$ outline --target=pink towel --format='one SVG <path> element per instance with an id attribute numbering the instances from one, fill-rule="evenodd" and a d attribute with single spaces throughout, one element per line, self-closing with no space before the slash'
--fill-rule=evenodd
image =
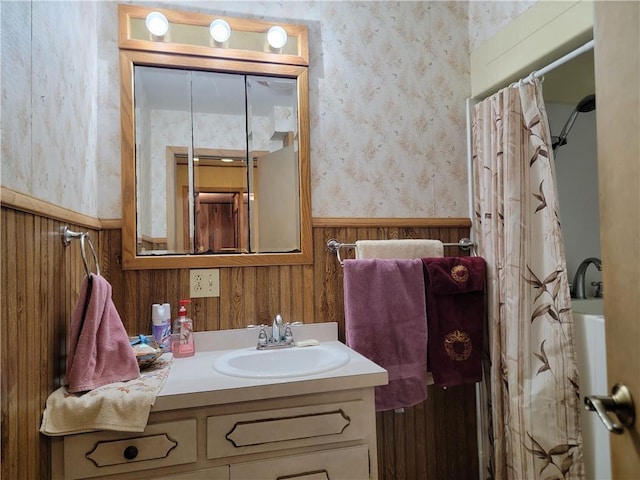
<path id="1" fill-rule="evenodd" d="M 68 352 L 66 374 L 66 384 L 70 393 L 88 391 L 110 383 L 126 381 L 139 378 L 140 373 L 138 365 L 126 331 L 111 298 L 112 287 L 102 276 L 92 274 L 86 277 L 82 284 L 79 298 L 74 311 L 71 322 L 70 344 Z"/>
<path id="2" fill-rule="evenodd" d="M 482 351 L 484 316 L 484 308 L 485 260 L 479 257 L 445 257 L 443 258 L 423 258 L 429 335 L 428 350 L 429 368 L 433 375 L 435 385 L 444 386 L 451 386 L 482 381 Z"/>
<path id="3" fill-rule="evenodd" d="M 382 411 L 413 406 L 427 399 L 427 328 L 423 270 L 421 259 L 361 259 L 344 261 L 345 319 L 347 344 L 356 351 L 387 370 L 389 378 L 389 385 L 375 387 L 376 411 Z"/>

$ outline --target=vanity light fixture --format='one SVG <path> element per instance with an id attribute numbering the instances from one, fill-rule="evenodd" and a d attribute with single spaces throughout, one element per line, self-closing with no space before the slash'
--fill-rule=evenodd
<path id="1" fill-rule="evenodd" d="M 221 19 L 216 19 L 211 22 L 209 29 L 211 37 L 218 43 L 224 43 L 230 38 L 231 34 L 231 28 L 229 24 L 225 20 Z"/>
<path id="2" fill-rule="evenodd" d="M 166 17 L 160 12 L 154 11 L 147 15 L 145 23 L 147 28 L 151 34 L 157 37 L 161 37 L 165 35 L 169 28 L 169 23 Z"/>
<path id="3" fill-rule="evenodd" d="M 283 27 L 277 26 L 273 26 L 268 30 L 267 35 L 267 40 L 270 46 L 275 49 L 280 49 L 286 45 L 288 36 L 286 32 Z"/>

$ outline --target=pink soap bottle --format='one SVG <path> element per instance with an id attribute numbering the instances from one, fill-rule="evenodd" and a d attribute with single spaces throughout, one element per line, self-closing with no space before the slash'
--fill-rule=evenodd
<path id="1" fill-rule="evenodd" d="M 178 314 L 177 327 L 177 331 L 172 336 L 171 350 L 174 357 L 179 358 L 189 357 L 195 355 L 195 345 L 193 331 L 193 320 L 187 317 L 187 312 L 186 305 L 192 302 L 188 300 L 180 300 L 180 306 Z"/>

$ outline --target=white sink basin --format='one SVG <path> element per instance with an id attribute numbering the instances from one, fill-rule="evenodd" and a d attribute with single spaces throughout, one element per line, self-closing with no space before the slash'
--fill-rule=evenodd
<path id="1" fill-rule="evenodd" d="M 603 298 L 589 298 L 587 299 L 572 299 L 572 310 L 577 313 L 588 314 L 603 315 Z"/>
<path id="2" fill-rule="evenodd" d="M 307 347 L 296 347 L 268 350 L 258 350 L 254 347 L 231 351 L 220 356 L 214 361 L 213 368 L 220 373 L 236 377 L 255 378 L 284 378 L 316 374 L 336 369 L 348 363 L 350 357 L 347 349 L 334 344 L 321 344 Z"/>

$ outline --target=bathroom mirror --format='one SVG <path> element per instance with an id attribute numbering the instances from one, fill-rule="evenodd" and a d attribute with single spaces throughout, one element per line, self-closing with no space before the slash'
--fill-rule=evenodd
<path id="1" fill-rule="evenodd" d="M 311 263 L 311 238 L 306 27 L 281 25 L 289 35 L 286 45 L 273 49 L 264 38 L 273 24 L 224 17 L 120 5 L 120 37 L 123 205 L 123 268 L 176 268 Z M 169 25 L 167 32 L 158 37 L 143 29 L 143 21 L 152 11 L 165 15 Z M 221 18 L 231 26 L 231 37 L 222 44 L 213 40 L 209 32 L 210 24 Z M 185 28 L 196 29 L 190 36 L 181 37 Z M 239 43 L 243 34 L 249 35 L 250 43 Z"/>

